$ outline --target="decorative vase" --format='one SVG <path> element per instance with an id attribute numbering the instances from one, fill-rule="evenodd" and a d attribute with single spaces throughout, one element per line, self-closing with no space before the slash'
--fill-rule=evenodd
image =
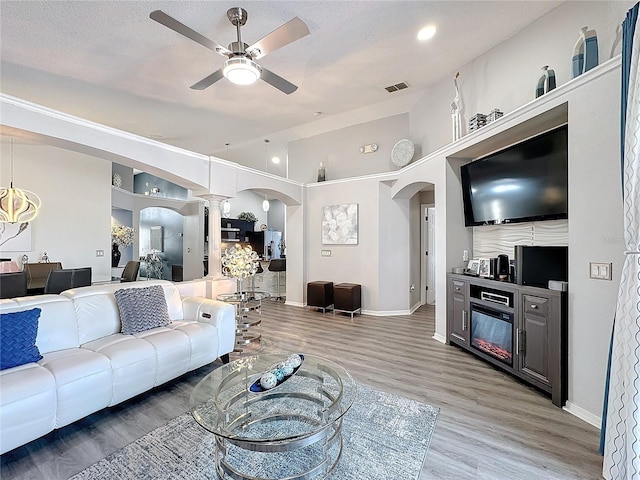
<path id="1" fill-rule="evenodd" d="M 117 244 L 113 243 L 112 246 L 112 267 L 118 267 L 121 257 L 121 253 Z"/>
<path id="2" fill-rule="evenodd" d="M 326 180 L 325 170 L 324 161 L 323 163 L 321 160 L 319 170 L 318 168 L 317 182 L 322 182 Z"/>
<path id="3" fill-rule="evenodd" d="M 598 65 L 598 44 L 596 32 L 595 30 L 589 30 L 586 26 L 581 28 L 578 39 L 574 47 L 572 58 L 572 79 L 591 69 Z"/>
<path id="4" fill-rule="evenodd" d="M 537 84 L 536 93 L 536 98 L 537 98 L 550 91 L 556 88 L 556 83 L 555 72 L 547 66 L 543 66 L 542 69 L 544 73 L 539 79 Z"/>

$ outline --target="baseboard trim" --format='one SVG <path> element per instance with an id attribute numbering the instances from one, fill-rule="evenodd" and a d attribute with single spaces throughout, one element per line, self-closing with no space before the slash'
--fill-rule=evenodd
<path id="1" fill-rule="evenodd" d="M 562 409 L 586 422 L 600 430 L 601 428 L 601 418 L 574 404 L 569 401 L 568 400 Z"/>
<path id="2" fill-rule="evenodd" d="M 285 305 L 289 306 L 293 306 L 297 307 L 304 308 L 306 305 L 300 302 L 294 302 L 287 300 L 285 300 Z"/>
<path id="3" fill-rule="evenodd" d="M 415 312 L 416 310 L 422 306 L 422 304 L 421 302 L 417 302 L 410 310 L 411 314 Z"/>
<path id="4" fill-rule="evenodd" d="M 375 311 L 363 310 L 362 313 L 367 315 L 376 316 L 391 316 L 410 315 L 412 312 L 408 310 L 388 311 Z"/>
<path id="5" fill-rule="evenodd" d="M 441 335 L 437 333 L 436 333 L 431 337 L 435 340 L 441 343 L 446 344 L 446 337 Z"/>

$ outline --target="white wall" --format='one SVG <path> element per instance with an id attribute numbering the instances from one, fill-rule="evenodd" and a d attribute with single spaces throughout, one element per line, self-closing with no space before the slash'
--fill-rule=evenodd
<path id="1" fill-rule="evenodd" d="M 390 158 L 392 146 L 399 140 L 407 137 L 409 130 L 409 114 L 401 114 L 389 117 L 294 141 L 288 145 L 289 170 L 289 178 L 306 183 L 316 182 L 320 161 L 324 162 L 327 180 L 332 180 L 391 171 L 397 169 L 391 162 Z M 364 154 L 359 151 L 360 147 L 374 143 L 380 148 L 374 153 Z"/>
<path id="2" fill-rule="evenodd" d="M 378 182 L 379 194 L 379 212 L 375 224 L 378 230 L 379 240 L 379 250 L 377 254 L 378 269 L 377 269 L 379 289 L 378 294 L 378 314 L 401 314 L 410 311 L 411 306 L 410 301 L 410 256 L 412 251 L 410 237 L 410 207 L 408 199 L 392 199 L 392 191 L 390 185 L 384 182 Z"/>
<path id="3" fill-rule="evenodd" d="M 331 281 L 335 283 L 347 282 L 360 284 L 362 288 L 362 308 L 366 311 L 378 311 L 380 307 L 380 295 L 378 277 L 380 256 L 386 254 L 380 250 L 378 223 L 386 220 L 380 219 L 378 181 L 368 179 L 345 182 L 326 182 L 308 186 L 305 206 L 306 256 L 307 278 L 304 284 L 309 281 Z M 358 245 L 323 245 L 321 235 L 322 207 L 328 205 L 358 203 Z M 323 249 L 332 252 L 330 257 L 320 256 Z"/>
<path id="4" fill-rule="evenodd" d="M 467 131 L 466 122 L 478 112 L 487 114 L 496 107 L 506 113 L 510 112 L 534 99 L 537 82 L 542 73 L 541 67 L 546 65 L 555 70 L 558 87 L 571 79 L 570 71 L 572 51 L 581 27 L 595 28 L 598 36 L 600 64 L 610 59 L 616 28 L 622 21 L 627 11 L 636 2 L 624 0 L 620 1 L 572 1 L 564 3 L 501 44 L 469 63 L 459 67 L 460 76 L 458 82 L 461 94 L 463 111 L 463 132 Z M 428 154 L 451 142 L 450 107 L 455 94 L 453 80 L 456 71 L 446 72 L 444 78 L 429 88 L 423 97 L 410 112 L 410 139 L 421 145 L 423 154 Z M 621 51 L 618 44 L 616 54 Z"/>
<path id="5" fill-rule="evenodd" d="M 51 261 L 61 261 L 64 268 L 91 267 L 93 281 L 107 281 L 111 279 L 111 238 L 110 234 L 111 202 L 111 162 L 58 148 L 22 143 L 17 138 L 14 145 L 15 161 L 15 186 L 33 191 L 41 198 L 42 204 L 39 215 L 33 220 L 32 249 L 25 252 L 2 252 L 2 256 L 18 260 L 26 252 L 30 262 L 38 262 L 45 250 Z M 10 154 L 8 142 L 3 142 L 0 158 L 0 172 L 3 184 L 9 177 Z M 105 252 L 103 257 L 96 257 L 96 249 Z"/>
<path id="6" fill-rule="evenodd" d="M 569 406 L 585 410 L 597 418 L 601 416 L 607 357 L 622 265 L 624 260 L 622 197 L 619 148 L 620 88 L 620 68 L 598 78 L 581 89 L 574 91 L 569 104 L 569 335 Z M 613 266 L 612 281 L 588 279 L 589 262 L 611 262 Z"/>

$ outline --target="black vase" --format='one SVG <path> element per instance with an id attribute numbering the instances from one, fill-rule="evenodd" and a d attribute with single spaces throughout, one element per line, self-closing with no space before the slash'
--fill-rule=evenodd
<path id="1" fill-rule="evenodd" d="M 112 267 L 118 267 L 121 257 L 121 253 L 117 244 L 114 243 L 112 247 Z"/>

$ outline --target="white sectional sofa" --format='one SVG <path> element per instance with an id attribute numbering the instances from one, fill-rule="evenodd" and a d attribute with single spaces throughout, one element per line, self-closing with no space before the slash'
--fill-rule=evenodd
<path id="1" fill-rule="evenodd" d="M 235 308 L 228 304 L 200 297 L 182 297 L 179 288 L 170 282 L 160 280 L 93 286 L 69 290 L 59 295 L 41 295 L 0 301 L 0 313 L 18 312 L 36 307 L 41 308 L 36 343 L 42 357 L 40 361 L 0 370 L 0 453 L 6 452 L 99 410 L 119 403 L 187 372 L 212 362 L 217 358 L 228 354 L 234 349 L 235 329 Z M 117 289 L 149 287 L 153 285 L 162 286 L 170 320 L 168 325 L 129 335 L 121 334 L 121 321 L 114 293 Z"/>

